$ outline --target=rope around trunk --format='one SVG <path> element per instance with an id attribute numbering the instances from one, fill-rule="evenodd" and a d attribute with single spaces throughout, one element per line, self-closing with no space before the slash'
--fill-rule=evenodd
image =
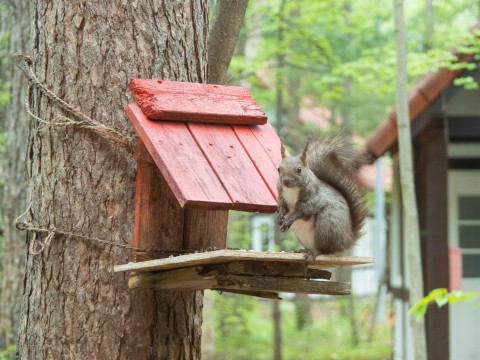
<path id="1" fill-rule="evenodd" d="M 31 207 L 31 203 L 26 211 L 13 221 L 18 231 L 25 231 L 33 233 L 32 238 L 30 241 L 29 250 L 30 254 L 34 256 L 40 255 L 42 253 L 49 247 L 51 242 L 57 233 L 65 236 L 108 246 L 116 247 L 138 252 L 157 253 L 168 255 L 178 255 L 188 253 L 199 252 L 194 250 L 180 249 L 148 249 L 132 246 L 98 238 L 79 234 L 68 231 L 58 229 L 55 227 L 45 228 L 34 226 L 30 221 L 22 221 L 21 218 L 25 216 L 29 211 Z M 43 241 L 39 239 L 42 235 L 47 235 Z M 209 251 L 213 249 L 205 249 Z"/>
<path id="2" fill-rule="evenodd" d="M 33 225 L 30 221 L 24 221 L 20 220 L 30 211 L 32 205 L 31 202 L 26 211 L 19 216 L 14 220 L 14 224 L 18 231 L 23 231 L 32 232 L 32 238 L 29 245 L 29 253 L 34 256 L 42 254 L 50 245 L 56 234 L 93 243 L 120 248 L 132 251 L 161 254 L 167 256 L 175 256 L 185 254 L 219 250 L 217 247 L 211 247 L 199 250 L 185 249 L 163 249 L 145 248 L 137 247 L 125 244 L 121 244 L 111 241 L 94 237 L 71 232 L 59 229 L 55 227 L 45 228 Z M 44 241 L 40 240 L 41 236 L 46 234 Z"/>
<path id="3" fill-rule="evenodd" d="M 75 126 L 92 131 L 102 137 L 114 144 L 122 147 L 131 153 L 134 147 L 132 139 L 105 125 L 89 117 L 76 108 L 59 97 L 37 78 L 31 67 L 32 63 L 32 58 L 20 53 L 16 53 L 12 55 L 16 61 L 18 68 L 24 73 L 28 80 L 28 85 L 26 94 L 25 105 L 26 110 L 29 115 L 40 123 L 52 126 Z M 32 84 L 41 91 L 59 107 L 68 114 L 73 117 L 73 119 L 63 116 L 58 117 L 53 121 L 47 121 L 33 114 L 30 107 L 30 97 Z"/>

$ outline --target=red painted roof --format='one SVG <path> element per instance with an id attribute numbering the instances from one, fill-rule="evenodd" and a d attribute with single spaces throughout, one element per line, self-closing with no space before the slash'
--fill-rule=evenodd
<path id="1" fill-rule="evenodd" d="M 251 96 L 248 90 L 242 87 L 205 84 L 161 80 L 135 79 L 130 80 L 129 88 L 138 105 L 150 120 L 162 120 L 244 125 L 264 125 L 267 121 L 267 117 L 261 108 Z"/>
<path id="2" fill-rule="evenodd" d="M 410 121 L 414 122 L 418 117 L 428 106 L 434 102 L 441 93 L 459 74 L 463 70 L 458 70 L 454 71 L 446 69 L 442 69 L 437 72 L 424 76 L 414 87 L 408 94 L 408 98 L 410 117 Z M 397 124 L 396 126 L 397 115 L 394 109 L 384 122 L 380 124 L 367 141 L 365 146 L 367 151 L 376 158 L 382 155 L 392 147 L 397 142 Z M 475 54 L 461 54 L 455 53 L 458 58 L 458 62 L 470 62 L 473 58 Z M 472 31 L 480 29 L 480 23 L 473 27 Z"/>
<path id="3" fill-rule="evenodd" d="M 234 117 L 228 116 L 222 117 L 225 113 L 232 114 L 239 108 L 233 99 L 222 103 L 217 96 L 209 96 L 204 87 L 186 83 L 174 82 L 175 95 L 182 94 L 180 101 L 165 101 L 169 96 L 169 90 L 151 97 L 151 92 L 146 94 L 147 102 L 142 96 L 142 82 L 148 86 L 156 85 L 157 81 L 135 79 L 135 86 L 131 86 L 134 97 L 138 103 L 144 105 L 131 104 L 127 106 L 126 112 L 153 160 L 156 164 L 182 207 L 208 209 L 234 209 L 243 211 L 274 212 L 276 208 L 276 183 L 278 176 L 278 167 L 281 161 L 280 148 L 280 141 L 270 124 L 260 125 L 234 125 L 218 124 L 225 117 L 230 123 Z M 151 109 L 161 107 L 164 113 L 175 114 L 175 121 L 152 121 L 145 115 L 152 113 Z M 207 111 L 215 120 L 214 124 L 200 123 L 196 122 L 196 110 L 202 116 Z M 202 99 L 201 107 L 185 108 L 184 97 L 190 99 L 195 103 L 197 97 Z M 237 123 L 249 122 L 248 115 L 242 118 L 237 115 Z M 217 86 L 214 90 L 231 91 L 228 86 Z M 183 113 L 188 112 L 188 121 L 180 121 Z M 244 96 L 242 100 L 244 104 L 250 101 Z M 195 92 L 189 91 L 195 87 Z"/>

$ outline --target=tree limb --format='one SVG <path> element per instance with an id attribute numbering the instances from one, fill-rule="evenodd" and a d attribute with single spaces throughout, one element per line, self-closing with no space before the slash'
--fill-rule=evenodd
<path id="1" fill-rule="evenodd" d="M 217 0 L 209 33 L 208 52 L 208 75 L 207 82 L 213 84 L 224 84 L 226 80 L 227 71 L 234 51 L 237 40 L 244 18 L 246 9 L 248 4 L 248 0 Z"/>

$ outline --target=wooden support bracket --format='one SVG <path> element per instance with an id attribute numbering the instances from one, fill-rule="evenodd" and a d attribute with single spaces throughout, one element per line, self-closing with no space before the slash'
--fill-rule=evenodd
<path id="1" fill-rule="evenodd" d="M 318 279 L 330 279 L 331 273 L 325 270 L 309 269 L 305 264 L 286 264 L 278 262 L 272 262 L 267 264 L 243 261 L 224 264 L 198 266 L 148 273 L 138 273 L 132 274 L 129 280 L 129 287 L 133 289 L 180 290 L 201 290 L 208 289 L 238 293 L 269 298 L 278 298 L 278 292 L 343 295 L 349 294 L 351 290 L 350 284 L 326 281 L 318 281 Z"/>

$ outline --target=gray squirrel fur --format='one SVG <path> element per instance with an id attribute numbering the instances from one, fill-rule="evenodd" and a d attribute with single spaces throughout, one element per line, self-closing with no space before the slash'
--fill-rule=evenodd
<path id="1" fill-rule="evenodd" d="M 287 157 L 282 143 L 282 161 L 279 168 L 279 178 L 277 183 L 278 195 L 278 222 L 282 231 L 287 231 L 290 227 L 294 230 L 299 241 L 310 254 L 313 258 L 320 254 L 328 254 L 337 253 L 351 248 L 361 235 L 361 230 L 367 214 L 365 199 L 365 193 L 357 178 L 357 170 L 366 162 L 364 156 L 356 150 L 353 146 L 330 137 L 325 139 L 309 139 L 301 154 Z"/>

